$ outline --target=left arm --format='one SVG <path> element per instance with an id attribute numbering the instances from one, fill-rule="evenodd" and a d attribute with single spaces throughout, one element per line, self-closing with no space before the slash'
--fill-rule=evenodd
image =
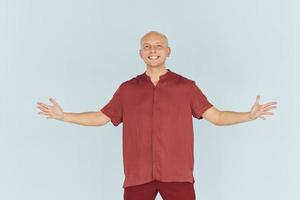
<path id="1" fill-rule="evenodd" d="M 259 102 L 260 96 L 256 96 L 256 101 L 252 107 L 250 112 L 241 112 L 225 111 L 221 111 L 219 110 L 215 107 L 214 106 L 208 109 L 204 112 L 202 116 L 207 120 L 218 126 L 230 125 L 245 122 L 254 120 L 258 118 L 258 117 L 264 119 L 266 118 L 261 115 L 273 115 L 273 113 L 271 112 L 267 112 L 271 109 L 273 109 L 277 107 L 275 106 L 271 106 L 278 103 L 276 102 L 271 102 L 260 105 Z"/>

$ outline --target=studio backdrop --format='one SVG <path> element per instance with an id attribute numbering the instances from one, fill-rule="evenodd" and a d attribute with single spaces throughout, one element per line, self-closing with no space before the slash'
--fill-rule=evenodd
<path id="1" fill-rule="evenodd" d="M 275 100 L 279 103 L 274 116 L 267 116 L 266 120 L 258 119 L 254 121 L 230 126 L 216 126 L 205 120 L 194 119 L 195 153 L 195 188 L 197 199 L 202 200 L 291 200 L 300 199 L 299 188 L 299 162 L 300 129 L 296 122 L 299 114 L 300 63 L 299 56 L 299 2 L 295 0 L 230 0 L 226 1 L 218 0 L 154 1 L 134 0 L 127 1 L 107 0 L 0 0 L 0 181 L 0 200 L 95 200 L 104 199 L 119 200 L 123 198 L 122 123 L 116 128 L 110 123 L 102 127 L 87 127 L 49 119 L 37 114 L 36 102 L 40 101 L 49 104 L 49 97 L 53 97 L 62 107 L 65 112 L 78 112 L 97 111 L 105 105 L 122 82 L 144 72 L 146 68 L 138 53 L 141 36 L 151 30 L 162 32 L 168 37 L 171 50 L 166 66 L 173 71 L 196 81 L 209 100 L 219 109 L 244 112 L 250 111 L 257 95 L 261 95 L 261 103 Z"/>

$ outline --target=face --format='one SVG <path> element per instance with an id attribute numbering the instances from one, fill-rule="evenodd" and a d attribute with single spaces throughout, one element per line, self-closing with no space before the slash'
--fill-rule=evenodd
<path id="1" fill-rule="evenodd" d="M 139 50 L 141 58 L 142 58 L 148 67 L 161 67 L 165 65 L 166 58 L 169 57 L 171 51 L 169 47 L 168 46 L 167 42 L 164 37 L 158 34 L 153 33 L 153 34 L 146 35 L 146 36 L 142 38 L 141 43 L 141 49 Z"/>

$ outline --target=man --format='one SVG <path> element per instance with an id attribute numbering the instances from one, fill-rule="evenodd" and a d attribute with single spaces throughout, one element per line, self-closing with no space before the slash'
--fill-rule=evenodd
<path id="1" fill-rule="evenodd" d="M 106 124 L 110 121 L 116 127 L 123 121 L 123 159 L 125 178 L 123 186 L 125 200 L 154 200 L 158 191 L 164 200 L 195 200 L 193 169 L 194 169 L 194 142 L 192 117 L 199 119 L 204 118 L 215 125 L 219 126 L 236 124 L 253 120 L 258 118 L 265 119 L 264 115 L 274 115 L 268 111 L 275 108 L 276 101 L 263 104 L 259 104 L 260 96 L 256 96 L 256 101 L 249 112 L 221 111 L 211 104 L 195 82 L 168 69 L 165 64 L 166 58 L 170 56 L 171 50 L 169 46 L 167 37 L 161 33 L 152 31 L 141 37 L 141 47 L 139 52 L 147 67 L 145 72 L 121 84 L 109 102 L 97 112 L 69 113 L 64 112 L 57 102 L 51 97 L 52 106 L 38 102 L 38 107 L 47 118 L 89 126 L 101 126 Z"/>

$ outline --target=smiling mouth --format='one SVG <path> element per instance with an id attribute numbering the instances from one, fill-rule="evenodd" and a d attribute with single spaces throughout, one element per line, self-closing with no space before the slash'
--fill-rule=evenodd
<path id="1" fill-rule="evenodd" d="M 148 59 L 151 60 L 157 60 L 161 57 L 159 56 L 148 56 Z"/>

